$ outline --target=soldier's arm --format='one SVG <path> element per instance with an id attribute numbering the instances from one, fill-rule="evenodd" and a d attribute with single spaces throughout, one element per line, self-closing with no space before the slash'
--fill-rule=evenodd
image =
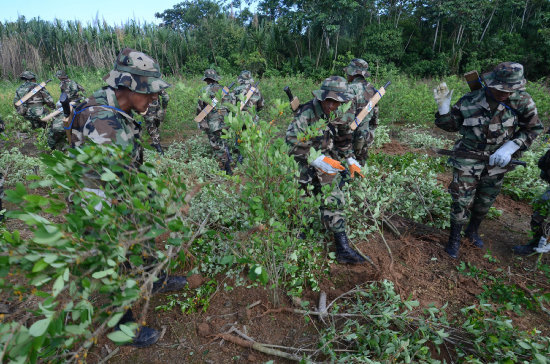
<path id="1" fill-rule="evenodd" d="M 451 132 L 458 132 L 463 123 L 464 119 L 462 114 L 460 110 L 461 104 L 462 106 L 463 99 L 460 99 L 451 109 L 449 113 L 444 115 L 440 115 L 439 112 L 436 112 L 435 117 L 435 125 L 440 128 L 446 131 Z"/>
<path id="2" fill-rule="evenodd" d="M 55 103 L 52 96 L 50 94 L 45 88 L 42 88 L 40 91 L 43 99 L 47 106 L 51 108 L 51 109 L 55 109 Z"/>
<path id="3" fill-rule="evenodd" d="M 530 147 L 532 143 L 543 130 L 543 126 L 538 116 L 538 112 L 535 104 L 529 93 L 523 92 L 521 96 L 518 108 L 516 109 L 518 114 L 518 126 L 519 128 L 514 135 L 513 141 L 520 146 L 520 150 L 525 150 Z"/>
<path id="4" fill-rule="evenodd" d="M 296 116 L 287 129 L 285 140 L 290 147 L 289 154 L 293 155 L 298 162 L 307 164 L 307 159 L 312 143 L 310 138 L 305 135 L 308 124 L 309 109 Z"/>
<path id="5" fill-rule="evenodd" d="M 161 91 L 159 94 L 159 95 L 161 99 L 161 105 L 163 109 L 165 109 L 169 106 L 168 105 L 170 98 L 168 94 L 165 90 L 161 90 Z"/>

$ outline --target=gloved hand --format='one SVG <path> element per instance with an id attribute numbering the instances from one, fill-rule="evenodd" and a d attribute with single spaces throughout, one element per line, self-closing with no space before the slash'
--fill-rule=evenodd
<path id="1" fill-rule="evenodd" d="M 361 172 L 361 165 L 355 159 L 350 157 L 347 160 L 348 163 L 351 176 L 352 178 L 356 177 L 353 175 L 356 173 L 362 177 L 363 179 L 364 177 L 364 176 Z"/>
<path id="2" fill-rule="evenodd" d="M 433 90 L 434 98 L 438 105 L 438 111 L 440 115 L 444 115 L 450 112 L 450 106 L 452 95 L 454 90 L 449 91 L 449 90 L 445 82 L 443 82 L 438 85 L 438 87 Z"/>
<path id="3" fill-rule="evenodd" d="M 490 167 L 495 165 L 500 167 L 504 167 L 510 162 L 512 154 L 516 152 L 520 148 L 517 144 L 512 141 L 508 141 L 505 143 L 490 156 L 489 161 Z"/>
<path id="4" fill-rule="evenodd" d="M 545 237 L 541 237 L 539 241 L 538 246 L 537 248 L 534 248 L 535 251 L 539 253 L 545 253 L 550 252 L 550 244 Z"/>
<path id="5" fill-rule="evenodd" d="M 151 144 L 151 146 L 155 148 L 159 154 L 164 155 L 164 152 L 160 144 Z"/>
<path id="6" fill-rule="evenodd" d="M 321 155 L 310 164 L 328 174 L 333 175 L 341 171 L 345 170 L 345 167 L 338 161 L 324 155 Z"/>

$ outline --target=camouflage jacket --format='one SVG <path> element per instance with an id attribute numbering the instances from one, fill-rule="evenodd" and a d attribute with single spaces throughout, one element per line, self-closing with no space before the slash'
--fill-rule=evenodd
<path id="1" fill-rule="evenodd" d="M 227 103 L 235 105 L 236 100 L 234 94 L 230 92 L 224 95 L 222 90 L 223 86 L 217 83 L 213 83 L 206 86 L 202 91 L 199 97 L 196 110 L 197 116 L 207 105 L 212 104 L 212 99 L 216 97 L 218 99 L 218 103 L 214 108 L 205 118 L 200 124 L 199 127 L 204 130 L 209 130 L 213 132 L 223 129 L 225 126 L 223 122 L 224 118 L 229 112 L 228 108 L 222 105 Z M 217 96 L 220 91 L 223 95 L 221 101 Z M 203 98 L 206 93 L 208 100 L 204 100 Z"/>
<path id="2" fill-rule="evenodd" d="M 466 94 L 452 107 L 450 113 L 443 115 L 436 114 L 435 125 L 449 132 L 458 132 L 463 136 L 455 144 L 454 149 L 481 153 L 485 155 L 490 155 L 508 141 L 512 141 L 521 147 L 518 151 L 523 151 L 530 147 L 535 138 L 542 132 L 543 126 L 538 117 L 536 106 L 530 95 L 524 91 L 517 91 L 512 94 L 506 104 L 500 103 L 486 97 L 484 89 L 480 89 Z M 468 159 L 450 157 L 449 162 L 453 167 L 467 171 L 478 168 L 488 168 L 490 175 L 506 172 L 514 167 L 510 166 L 502 168 L 497 166 L 488 167 L 487 163 Z"/>
<path id="3" fill-rule="evenodd" d="M 257 89 L 251 96 L 249 101 L 244 105 L 243 111 L 247 111 L 253 107 L 255 107 L 257 113 L 264 107 L 264 99 L 258 87 L 256 87 Z M 233 92 L 237 100 L 240 100 L 241 94 L 244 102 L 246 98 L 247 93 L 252 85 L 246 84 L 240 84 L 235 88 Z M 240 101 L 238 101 L 237 104 L 240 105 Z"/>
<path id="4" fill-rule="evenodd" d="M 35 106 L 41 106 L 45 104 L 51 108 L 55 108 L 55 104 L 53 99 L 49 92 L 44 87 L 23 104 L 29 106 L 35 104 Z M 29 81 L 27 81 L 19 86 L 15 94 L 14 100 L 14 104 L 22 98 L 36 86 L 39 84 Z"/>
<path id="5" fill-rule="evenodd" d="M 70 116 L 72 123 L 72 143 L 74 148 L 85 144 L 88 139 L 93 141 L 98 144 L 110 143 L 118 145 L 124 149 L 130 146 L 134 147 L 132 154 L 133 160 L 132 165 L 136 166 L 141 163 L 140 159 L 142 150 L 138 140 L 139 139 L 140 127 L 131 116 L 122 112 L 122 110 L 118 111 L 119 105 L 113 88 L 109 87 L 105 87 L 95 92 L 76 108 Z"/>
<path id="6" fill-rule="evenodd" d="M 67 78 L 60 81 L 60 85 L 61 93 L 66 93 L 70 101 L 78 103 L 84 98 L 83 94 L 86 90 L 80 85 L 76 82 Z"/>
<path id="7" fill-rule="evenodd" d="M 159 98 L 151 103 L 148 108 L 147 112 L 145 116 L 145 120 L 152 119 L 156 118 L 158 113 L 161 109 L 161 108 L 165 110 L 168 106 L 168 105 L 170 98 L 166 90 L 162 90 L 158 93 Z"/>
<path id="8" fill-rule="evenodd" d="M 294 156 L 298 163 L 302 166 L 308 165 L 307 159 L 311 148 L 320 151 L 325 155 L 337 160 L 350 157 L 354 157 L 352 141 L 353 132 L 349 126 L 355 115 L 355 111 L 352 106 L 346 113 L 342 115 L 340 110 L 336 110 L 334 118 L 330 123 L 325 122 L 322 130 L 318 130 L 322 134 L 315 137 L 307 137 L 309 127 L 309 133 L 317 132 L 311 130 L 311 126 L 322 119 L 326 121 L 328 118 L 322 109 L 320 101 L 315 98 L 301 106 L 294 118 L 292 122 L 288 127 L 286 133 L 286 141 L 290 148 L 290 154 Z"/>
<path id="9" fill-rule="evenodd" d="M 367 105 L 369 101 L 374 95 L 377 91 L 372 84 L 371 84 L 363 78 L 357 76 L 352 82 L 348 84 L 349 91 L 354 97 L 354 106 L 356 110 L 356 114 L 359 114 L 362 109 Z M 365 118 L 362 123 L 362 125 L 369 126 L 369 129 L 374 129 L 378 126 L 379 114 L 379 108 L 377 104 L 369 114 Z"/>

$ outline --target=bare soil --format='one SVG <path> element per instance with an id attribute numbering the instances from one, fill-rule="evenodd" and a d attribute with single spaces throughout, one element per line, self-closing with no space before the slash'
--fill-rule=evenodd
<path id="1" fill-rule="evenodd" d="M 409 223 L 405 220 L 392 220 L 403 235 L 399 238 L 386 231 L 384 236 L 391 251 L 391 256 L 380 235 L 368 241 L 357 242 L 360 250 L 371 257 L 377 268 L 367 264 L 353 266 L 335 264 L 330 267 L 330 275 L 321 282 L 321 290 L 327 293 L 327 303 L 358 285 L 381 279 L 391 280 L 402 297 L 418 300 L 422 307 L 448 305 L 447 311 L 450 317 L 458 317 L 460 309 L 479 302 L 478 296 L 483 290 L 483 282 L 459 273 L 456 267 L 462 262 L 469 263 L 492 274 L 506 277 L 508 281 L 521 287 L 530 287 L 535 284 L 546 293 L 550 292 L 550 284 L 535 269 L 536 256 L 521 258 L 511 254 L 512 246 L 525 243 L 529 238 L 528 234 L 531 209 L 528 203 L 515 200 L 501 194 L 494 205 L 504 213 L 496 219 L 483 221 L 480 231 L 487 248 L 478 249 L 464 241 L 458 259 L 452 259 L 443 250 L 449 232 Z M 314 349 L 321 323 L 314 320 L 308 322 L 303 316 L 283 311 L 264 314 L 268 309 L 295 307 L 289 298 L 280 293 L 281 303 L 274 306 L 271 292 L 262 288 L 238 287 L 228 292 L 220 288 L 214 295 L 206 312 L 183 314 L 177 309 L 170 311 L 154 311 L 154 307 L 166 303 L 166 295 L 158 295 L 153 298 L 146 324 L 163 331 L 163 335 L 156 345 L 142 349 L 122 345 L 108 363 L 263 363 L 272 359 L 275 363 L 286 363 L 290 361 L 260 353 L 250 348 L 242 347 L 215 337 L 234 327 L 258 342 L 291 347 L 306 347 Z M 525 310 L 522 316 L 509 312 L 515 324 L 526 330 L 537 328 L 546 335 L 550 334 L 549 316 L 539 310 Z M 98 363 L 117 347 L 103 336 L 89 354 L 87 362 Z M 395 140 L 381 148 L 384 153 L 402 154 L 411 150 Z M 22 222 L 8 219 L 7 228 L 21 230 L 25 237 L 30 236 Z M 307 291 L 301 299 L 316 304 L 319 299 L 319 292 Z M 191 286 L 199 286 L 207 277 L 194 276 L 189 279 Z M 450 181 L 450 174 L 441 174 L 437 180 L 446 187 Z M 543 263 L 550 264 L 550 253 L 541 257 Z M 217 282 L 233 283 L 220 275 Z M 489 252 L 496 261 L 483 256 Z"/>

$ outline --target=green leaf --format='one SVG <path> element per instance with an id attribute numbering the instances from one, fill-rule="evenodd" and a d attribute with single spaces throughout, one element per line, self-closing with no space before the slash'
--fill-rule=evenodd
<path id="1" fill-rule="evenodd" d="M 34 337 L 42 336 L 47 330 L 49 325 L 50 325 L 52 318 L 53 317 L 48 317 L 48 318 L 40 320 L 36 322 L 31 326 L 29 330 L 29 334 Z"/>
<path id="2" fill-rule="evenodd" d="M 135 335 L 135 330 L 137 330 L 137 324 L 135 323 L 129 323 L 127 324 L 123 324 L 119 325 L 120 330 L 130 337 L 134 337 Z"/>
<path id="3" fill-rule="evenodd" d="M 132 337 L 119 330 L 112 332 L 106 336 L 109 338 L 109 339 L 116 343 L 126 343 L 131 341 L 132 339 Z"/>
<path id="4" fill-rule="evenodd" d="M 92 277 L 96 279 L 100 279 L 105 277 L 108 275 L 112 274 L 115 271 L 111 268 L 103 271 L 92 273 Z"/>
<path id="5" fill-rule="evenodd" d="M 32 269 L 32 273 L 36 273 L 41 271 L 45 269 L 48 265 L 42 258 L 41 260 L 37 261 L 34 265 Z"/>
<path id="6" fill-rule="evenodd" d="M 102 174 L 101 175 L 101 180 L 107 182 L 115 180 L 118 178 L 116 174 L 115 174 L 110 170 L 104 167 L 103 166 L 103 170 L 106 171 Z"/>
<path id="7" fill-rule="evenodd" d="M 54 284 L 52 288 L 52 294 L 53 296 L 57 296 L 60 293 L 64 286 L 64 281 L 63 276 L 59 276 L 54 283 Z"/>
<path id="8" fill-rule="evenodd" d="M 221 259 L 220 264 L 226 265 L 230 265 L 233 264 L 234 260 L 234 259 L 233 255 L 226 255 Z"/>
<path id="9" fill-rule="evenodd" d="M 115 326 L 120 320 L 124 313 L 122 312 L 114 314 L 108 322 L 107 325 L 111 328 Z"/>

